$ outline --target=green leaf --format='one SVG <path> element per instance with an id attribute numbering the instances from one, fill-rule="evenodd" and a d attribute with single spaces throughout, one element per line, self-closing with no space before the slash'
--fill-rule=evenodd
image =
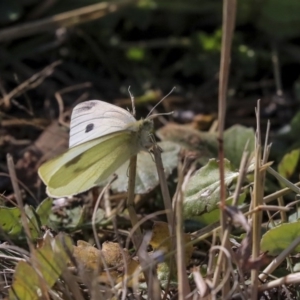
<path id="1" fill-rule="evenodd" d="M 94 219 L 95 225 L 101 226 L 99 225 L 106 225 L 112 222 L 111 221 L 109 218 L 106 218 L 106 215 L 104 210 L 100 208 L 98 208 L 96 212 L 95 219 L 95 221 Z M 90 226 L 92 226 L 92 219 L 87 220 L 89 221 L 84 222 L 84 224 L 83 224 L 85 227 Z"/>
<path id="2" fill-rule="evenodd" d="M 209 212 L 202 214 L 201 215 L 197 217 L 193 217 L 193 220 L 197 221 L 201 223 L 201 225 L 209 225 L 219 221 L 220 219 L 220 214 L 219 203 L 218 203 L 215 209 Z M 247 192 L 248 191 L 246 191 L 239 195 L 238 204 L 239 205 L 243 204 L 246 198 Z M 231 205 L 233 200 L 233 197 L 228 197 L 230 198 L 226 199 L 226 205 Z"/>
<path id="3" fill-rule="evenodd" d="M 138 61 L 143 61 L 145 58 L 145 49 L 140 48 L 136 47 L 130 47 L 126 52 L 126 56 L 129 60 Z"/>
<path id="4" fill-rule="evenodd" d="M 36 208 L 36 212 L 39 218 L 41 225 L 48 225 L 49 217 L 52 211 L 51 208 L 52 210 L 53 199 L 52 199 L 48 197 L 40 203 L 38 207 Z"/>
<path id="5" fill-rule="evenodd" d="M 3 231 L 4 235 L 6 234 L 11 238 L 15 238 L 21 235 L 23 227 L 22 228 L 21 221 L 21 213 L 19 209 L 20 208 L 14 207 L 15 208 L 0 207 L 0 224 L 1 236 Z"/>
<path id="6" fill-rule="evenodd" d="M 225 156 L 236 168 L 240 168 L 239 167 L 243 152 L 245 149 L 246 144 L 248 141 L 248 145 L 247 149 L 251 154 L 254 150 L 255 140 L 255 136 L 253 128 L 249 128 L 239 125 L 235 125 L 227 129 L 224 133 L 224 148 Z"/>
<path id="7" fill-rule="evenodd" d="M 300 222 L 296 222 L 292 223 L 285 223 L 271 229 L 262 236 L 261 245 L 261 250 L 264 252 L 268 251 L 269 255 L 275 256 L 277 255 L 287 248 L 295 239 L 299 237 L 300 233 Z M 294 249 L 293 253 L 297 253 L 300 252 L 300 244 Z"/>
<path id="8" fill-rule="evenodd" d="M 299 161 L 300 151 L 300 149 L 295 149 L 289 153 L 285 154 L 278 166 L 278 170 L 279 174 L 288 179 L 292 176 L 295 171 L 296 168 Z"/>
<path id="9" fill-rule="evenodd" d="M 32 263 L 20 261 L 15 269 L 13 285 L 9 291 L 9 299 L 12 300 L 18 299 L 31 300 L 40 299 L 42 284 L 46 287 L 52 287 L 67 266 L 69 259 L 69 253 L 72 253 L 72 242 L 71 238 L 61 233 L 54 238 L 46 234 L 42 248 L 38 249 L 34 255 L 35 263 L 39 270 L 41 277 L 39 277 L 37 271 Z"/>
<path id="10" fill-rule="evenodd" d="M 210 158 L 216 158 L 218 154 L 218 145 L 217 138 L 216 134 L 207 132 L 202 132 L 182 125 L 172 124 L 172 123 L 166 125 L 158 130 L 156 134 L 161 140 L 174 142 L 174 143 L 178 144 L 185 149 L 196 152 L 198 157 L 198 161 L 202 164 L 206 164 Z"/>
<path id="11" fill-rule="evenodd" d="M 85 211 L 85 207 L 77 206 L 78 207 L 69 208 L 65 208 L 64 207 L 63 212 L 60 217 L 56 214 L 51 214 L 49 217 L 49 224 L 56 229 L 64 228 L 66 230 L 71 230 L 71 231 L 78 228 L 82 225 L 84 221 Z"/>
<path id="12" fill-rule="evenodd" d="M 39 237 L 40 235 L 40 224 L 38 218 L 38 217 L 33 207 L 28 205 L 25 205 L 25 210 L 27 218 L 28 225 L 31 235 L 31 237 L 33 240 Z"/>
<path id="13" fill-rule="evenodd" d="M 206 212 L 209 212 L 217 208 L 219 202 L 220 192 L 220 183 L 219 164 L 216 159 L 210 159 L 208 164 L 201 168 L 191 177 L 189 182 L 187 185 L 184 197 L 183 212 L 185 219 L 192 219 Z M 234 171 L 232 166 L 229 161 L 225 159 L 224 162 L 225 163 L 224 167 L 225 175 L 224 173 L 225 185 L 228 187 L 239 175 L 239 173 Z"/>
<path id="14" fill-rule="evenodd" d="M 40 291 L 39 282 L 39 278 L 33 267 L 24 261 L 20 261 L 15 269 L 13 285 L 9 291 L 9 300 L 20 300 L 18 299 L 27 300 L 34 300 L 38 299 L 38 292 Z M 30 274 L 30 276 L 27 275 Z"/>
<path id="15" fill-rule="evenodd" d="M 21 212 L 18 207 L 10 208 L 4 207 L 0 207 L 0 231 L 1 229 L 0 235 L 2 233 L 12 239 L 19 239 L 25 237 L 23 227 L 21 216 Z M 39 221 L 34 209 L 31 206 L 25 205 L 24 209 L 26 214 L 28 225 L 31 235 L 31 239 L 36 239 L 40 234 L 40 228 Z"/>
<path id="16" fill-rule="evenodd" d="M 171 141 L 180 145 L 184 148 L 192 151 L 196 151 L 199 157 L 198 161 L 202 164 L 206 164 L 209 158 L 217 158 L 218 152 L 218 143 L 216 134 L 207 132 L 203 132 L 180 125 L 168 124 L 157 131 L 156 133 L 159 138 L 163 140 Z M 235 125 L 224 132 L 224 147 L 225 157 L 233 164 L 235 168 L 239 168 L 241 158 L 247 142 L 248 142 L 248 151 L 253 153 L 255 141 L 255 137 L 254 130 L 240 125 Z"/>
<path id="17" fill-rule="evenodd" d="M 159 181 L 155 162 L 153 157 L 147 152 L 139 152 L 137 159 L 137 169 L 135 189 L 135 193 L 140 194 L 144 194 L 150 191 L 158 185 Z M 167 177 L 172 173 L 173 169 L 177 167 L 178 161 L 178 155 L 180 150 L 179 146 L 173 143 L 169 142 L 161 142 L 157 144 L 163 150 L 162 155 L 161 153 L 165 174 Z M 111 187 L 113 191 L 120 192 L 127 191 L 128 183 L 128 172 L 129 162 L 126 162 L 115 172 L 119 177 L 112 183 Z"/>
<path id="18" fill-rule="evenodd" d="M 72 241 L 70 237 L 60 232 L 54 239 L 50 236 L 45 238 L 44 244 L 42 248 L 38 250 L 36 256 L 43 278 L 46 282 L 48 286 L 52 287 L 63 271 L 67 265 L 69 258 L 69 254 L 72 253 L 73 246 L 72 245 Z"/>

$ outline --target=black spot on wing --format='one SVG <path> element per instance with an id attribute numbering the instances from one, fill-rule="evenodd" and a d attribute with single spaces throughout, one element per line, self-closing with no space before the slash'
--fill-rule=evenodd
<path id="1" fill-rule="evenodd" d="M 85 111 L 87 111 L 91 109 L 96 105 L 97 105 L 97 101 L 86 101 L 88 102 L 83 102 L 83 105 L 80 105 L 80 107 L 76 108 L 75 112 L 78 113 Z"/>
<path id="2" fill-rule="evenodd" d="M 86 133 L 89 132 L 94 129 L 94 125 L 95 124 L 91 123 L 87 125 L 85 131 Z"/>

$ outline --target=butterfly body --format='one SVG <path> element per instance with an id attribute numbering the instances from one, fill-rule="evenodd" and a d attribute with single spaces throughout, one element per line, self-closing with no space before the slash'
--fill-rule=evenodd
<path id="1" fill-rule="evenodd" d="M 74 195 L 85 191 L 97 185 L 111 175 L 123 164 L 134 155 L 143 150 L 147 150 L 151 143 L 150 135 L 153 128 L 153 121 L 149 119 L 137 121 L 128 111 L 108 103 L 97 100 L 91 100 L 77 105 L 74 109 L 71 118 L 70 131 L 69 150 L 63 154 L 43 164 L 39 169 L 39 175 L 47 187 L 47 195 L 54 197 L 60 197 Z"/>

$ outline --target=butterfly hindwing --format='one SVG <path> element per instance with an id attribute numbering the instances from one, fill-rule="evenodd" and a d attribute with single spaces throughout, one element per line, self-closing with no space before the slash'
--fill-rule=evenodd
<path id="1" fill-rule="evenodd" d="M 83 152 L 88 150 L 98 144 L 110 138 L 109 134 L 107 136 L 99 138 L 72 148 L 70 149 L 66 152 L 42 164 L 38 171 L 39 175 L 45 183 L 47 186 L 49 182 L 50 182 L 51 178 L 62 166 L 62 165 L 66 164 L 80 156 Z"/>
<path id="2" fill-rule="evenodd" d="M 85 191 L 96 185 L 114 173 L 116 169 L 128 160 L 133 155 L 137 154 L 139 149 L 137 143 L 137 133 L 128 131 L 118 132 L 119 133 L 110 134 L 106 140 L 99 142 L 87 149 L 82 148 L 82 152 L 67 162 L 57 161 L 56 164 L 61 166 L 50 176 L 50 182 L 46 182 L 47 188 L 47 194 L 54 197 L 62 197 L 77 194 Z M 68 155 L 72 154 L 72 150 L 84 146 L 91 142 L 69 149 Z"/>

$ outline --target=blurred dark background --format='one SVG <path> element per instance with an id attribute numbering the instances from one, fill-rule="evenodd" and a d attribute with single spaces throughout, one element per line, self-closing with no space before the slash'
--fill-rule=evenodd
<path id="1" fill-rule="evenodd" d="M 169 109 L 176 110 L 175 121 L 182 123 L 189 122 L 198 114 L 215 114 L 217 110 L 218 78 L 221 42 L 222 1 L 212 0 L 159 0 L 114 1 L 103 2 L 95 0 L 0 0 L 0 6 L 0 130 L 2 141 L 1 161 L 5 162 L 5 153 L 12 150 L 12 145 L 23 145 L 22 141 L 35 140 L 51 119 L 58 118 L 58 103 L 53 94 L 63 89 L 68 88 L 62 96 L 63 102 L 67 108 L 82 100 L 99 99 L 114 102 L 128 98 L 128 86 L 137 100 L 137 106 L 147 104 L 156 102 L 176 86 Z M 300 98 L 300 2 L 296 0 L 257 0 L 253 1 L 238 1 L 228 94 L 227 126 L 238 123 L 255 127 L 254 107 L 259 98 L 262 104 L 262 123 L 264 127 L 268 118 L 272 120 L 272 129 L 279 129 L 288 123 L 298 110 Z M 21 126 L 17 124 L 21 120 L 34 126 Z M 53 66 L 58 60 L 62 63 Z"/>

